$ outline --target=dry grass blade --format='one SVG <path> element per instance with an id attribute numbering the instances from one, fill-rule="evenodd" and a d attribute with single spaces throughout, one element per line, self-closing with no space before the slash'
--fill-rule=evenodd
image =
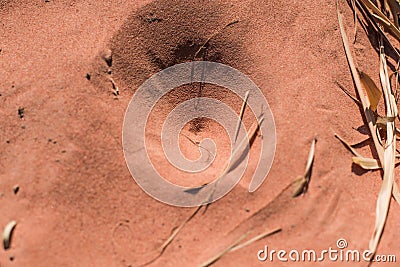
<path id="1" fill-rule="evenodd" d="M 387 130 L 387 146 L 384 152 L 384 167 L 383 182 L 378 196 L 376 210 L 376 218 L 374 231 L 369 244 L 369 248 L 371 255 L 375 254 L 378 245 L 385 225 L 390 203 L 394 179 L 395 158 L 396 150 L 396 146 L 394 130 L 395 129 L 394 122 L 387 122 L 386 132 Z M 397 104 L 393 101 L 391 88 L 390 87 L 389 76 L 387 72 L 387 66 L 385 54 L 383 53 L 383 49 L 381 49 L 380 56 L 380 77 L 385 100 L 387 117 L 393 117 L 397 115 L 394 106 Z"/>
<path id="2" fill-rule="evenodd" d="M 360 101 L 344 88 L 340 83 L 336 81 L 337 82 L 335 82 L 340 89 L 356 103 L 356 104 L 361 105 Z"/>
<path id="3" fill-rule="evenodd" d="M 292 196 L 293 198 L 297 197 L 306 192 L 308 184 L 307 183 L 307 179 L 303 176 L 298 176 L 292 183 L 295 189 L 293 192 Z"/>
<path id="4" fill-rule="evenodd" d="M 198 206 L 195 211 L 181 224 L 178 228 L 176 228 L 170 236 L 163 244 L 160 248 L 161 253 L 163 253 L 168 246 L 174 239 L 176 236 L 185 225 L 198 213 L 202 206 Z"/>
<path id="5" fill-rule="evenodd" d="M 249 152 L 247 151 L 248 149 L 250 144 L 249 143 L 255 136 L 260 126 L 264 120 L 264 116 L 260 116 L 258 120 L 252 124 L 248 132 L 247 136 L 244 137 L 233 152 L 227 164 L 227 166 L 226 171 L 221 175 L 224 175 L 230 171 L 236 166 L 239 164 L 243 154 Z"/>
<path id="6" fill-rule="evenodd" d="M 253 123 L 248 132 L 247 136 L 244 137 L 237 146 L 232 153 L 232 154 L 228 160 L 225 165 L 224 171 L 219 175 L 214 184 L 214 187 L 207 199 L 204 200 L 204 203 L 208 202 L 213 196 L 213 195 L 217 188 L 219 182 L 225 175 L 238 166 L 243 159 L 245 154 L 248 153 L 250 146 L 249 142 L 255 137 L 258 130 L 260 126 L 264 119 L 263 115 L 261 115 L 256 122 Z M 208 203 L 207 206 L 208 208 Z"/>
<path id="7" fill-rule="evenodd" d="M 363 156 L 356 151 L 352 146 L 338 135 L 337 136 L 336 132 L 334 136 L 349 150 L 354 156 L 363 158 Z"/>
<path id="8" fill-rule="evenodd" d="M 357 91 L 360 97 L 364 112 L 376 150 L 384 172 L 383 183 L 378 198 L 376 213 L 376 219 L 374 232 L 369 244 L 369 249 L 373 256 L 376 251 L 386 220 L 387 213 L 392 193 L 396 200 L 400 205 L 400 199 L 399 190 L 396 183 L 394 183 L 394 170 L 395 152 L 394 129 L 395 129 L 394 122 L 388 122 L 386 127 L 387 133 L 387 145 L 385 149 L 382 146 L 378 137 L 376 129 L 376 125 L 370 106 L 369 99 L 364 94 L 363 89 L 365 90 L 355 66 L 351 53 L 348 40 L 344 28 L 341 14 L 337 3 L 337 9 L 339 25 L 343 43 L 346 55 Z M 390 89 L 389 76 L 387 75 L 386 58 L 382 52 L 380 56 L 381 62 L 380 73 L 387 113 L 387 117 L 391 117 L 395 116 L 397 108 L 393 107 L 396 105 L 395 100 Z M 369 5 L 370 8 L 375 8 L 374 12 L 378 14 L 381 13 L 369 0 L 361 0 L 365 5 Z"/>
<path id="9" fill-rule="evenodd" d="M 292 197 L 297 197 L 306 192 L 307 191 L 311 176 L 312 168 L 314 160 L 315 152 L 315 145 L 317 140 L 314 137 L 308 157 L 307 163 L 304 175 L 299 177 L 293 182 L 296 186 L 294 191 Z"/>
<path id="10" fill-rule="evenodd" d="M 236 128 L 234 142 L 236 142 L 239 133 L 240 127 L 243 117 L 246 105 L 247 105 L 247 101 L 249 96 L 249 91 L 247 91 L 244 98 L 242 106 L 240 112 L 238 122 Z"/>
<path id="11" fill-rule="evenodd" d="M 203 263 L 198 266 L 200 267 L 205 267 L 209 266 L 217 261 L 226 254 L 233 248 L 239 244 L 247 235 L 247 233 L 243 235 L 237 240 L 222 251 L 220 252 L 216 255 Z"/>
<path id="12" fill-rule="evenodd" d="M 14 221 L 12 221 L 8 223 L 4 229 L 2 238 L 3 240 L 3 246 L 6 251 L 10 246 L 11 244 L 11 241 L 12 233 L 16 225 L 16 222 Z"/>
<path id="13" fill-rule="evenodd" d="M 365 73 L 361 71 L 359 71 L 360 79 L 366 90 L 368 98 L 370 102 L 370 108 L 375 112 L 377 109 L 377 107 L 382 96 L 381 92 L 372 79 Z"/>
<path id="14" fill-rule="evenodd" d="M 359 8 L 364 17 L 371 23 L 372 28 L 382 36 L 386 41 L 392 49 L 392 53 L 393 51 L 396 55 L 400 57 L 400 53 L 397 50 L 396 46 L 393 45 L 391 41 L 388 37 L 384 32 L 382 28 L 376 21 L 371 13 L 371 10 L 367 8 L 367 6 L 362 2 L 359 1 L 361 0 L 356 0 L 357 5 Z"/>
<path id="15" fill-rule="evenodd" d="M 376 20 L 379 24 L 380 24 L 399 41 L 400 41 L 400 32 L 398 28 L 388 19 L 386 15 L 384 15 L 374 3 L 369 0 L 356 0 L 369 10 L 372 15 Z"/>
<path id="16" fill-rule="evenodd" d="M 352 153 L 355 157 L 352 158 L 353 163 L 354 163 L 367 170 L 373 170 L 382 168 L 380 162 L 375 159 L 367 158 L 363 156 L 355 150 L 352 146 L 339 136 L 340 135 L 335 134 L 335 137 Z"/>
<path id="17" fill-rule="evenodd" d="M 366 170 L 375 170 L 380 169 L 382 168 L 377 160 L 371 158 L 357 157 L 352 157 L 352 160 L 354 164 L 356 164 L 362 168 Z"/>
<path id="18" fill-rule="evenodd" d="M 194 55 L 193 59 L 196 60 L 198 55 L 199 55 L 202 50 L 206 48 L 207 45 L 211 40 L 213 38 L 223 31 L 224 30 L 230 26 L 235 24 L 239 22 L 239 20 L 235 20 L 227 24 L 221 29 L 213 33 L 200 47 L 196 52 Z"/>
<path id="19" fill-rule="evenodd" d="M 353 59 L 351 53 L 348 40 L 345 32 L 343 23 L 342 19 L 342 15 L 338 8 L 338 18 L 342 39 L 346 55 L 351 72 L 361 102 L 365 117 L 368 123 L 368 126 L 378 154 L 381 162 L 383 158 L 383 148 L 380 144 L 380 141 L 376 133 L 376 127 L 375 120 L 373 112 L 370 108 L 370 104 L 369 99 L 365 95 L 363 90 L 367 91 L 363 85 L 361 81 L 360 76 L 356 67 Z"/>
<path id="20" fill-rule="evenodd" d="M 399 21 L 400 9 L 399 2 L 396 1 L 398 0 L 385 0 L 385 4 L 389 7 L 391 13 L 394 21 L 394 26 L 395 24 L 396 28 L 399 28 Z"/>
<path id="21" fill-rule="evenodd" d="M 155 256 L 146 262 L 138 266 L 146 266 L 152 263 L 156 260 L 161 257 L 166 249 L 172 242 L 185 225 L 199 212 L 202 207 L 203 206 L 198 206 L 194 211 L 186 220 L 182 222 L 180 226 L 176 228 L 163 244 L 164 245 L 160 246 L 155 252 L 152 253 L 156 253 L 156 256 Z"/>
<path id="22" fill-rule="evenodd" d="M 377 135 L 377 129 L 373 113 L 369 108 L 370 106 L 369 99 L 364 95 L 363 90 L 367 91 L 363 86 L 357 70 L 352 57 L 350 49 L 348 40 L 345 32 L 342 19 L 342 15 L 339 10 L 338 3 L 337 1 L 337 8 L 338 18 L 343 44 L 348 62 L 356 88 L 361 100 L 362 107 L 364 111 L 364 115 L 368 123 L 368 126 L 379 158 L 379 162 L 384 166 L 384 150 L 381 144 L 381 142 Z M 400 193 L 398 187 L 396 183 L 394 183 L 393 190 L 393 195 L 397 202 L 400 206 Z M 390 96 L 391 100 L 394 99 Z"/>
<path id="23" fill-rule="evenodd" d="M 396 117 L 384 117 L 378 116 L 376 122 L 376 124 L 382 125 L 386 127 L 387 123 L 389 123 L 394 122 Z"/>
<path id="24" fill-rule="evenodd" d="M 282 229 L 280 228 L 278 228 L 274 230 L 273 231 L 269 230 L 261 234 L 256 236 L 241 244 L 239 244 L 233 247 L 229 252 L 232 252 L 243 248 L 255 242 L 264 238 L 272 235 L 282 231 Z"/>
<path id="25" fill-rule="evenodd" d="M 355 43 L 357 39 L 357 12 L 355 0 L 351 0 L 351 4 L 354 14 L 354 39 L 353 43 Z"/>

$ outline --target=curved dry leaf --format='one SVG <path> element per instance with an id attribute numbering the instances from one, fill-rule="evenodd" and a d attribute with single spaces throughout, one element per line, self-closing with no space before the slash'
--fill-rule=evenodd
<path id="1" fill-rule="evenodd" d="M 3 234 L 3 246 L 6 251 L 10 246 L 11 242 L 11 239 L 12 233 L 16 225 L 16 221 L 12 221 L 8 223 L 4 229 Z"/>
<path id="2" fill-rule="evenodd" d="M 305 192 L 305 188 L 307 187 L 307 180 L 304 176 L 300 176 L 292 183 L 295 189 L 292 195 L 293 198 L 300 196 L 301 194 Z"/>
<path id="3" fill-rule="evenodd" d="M 394 121 L 396 117 L 386 117 L 378 116 L 376 120 L 376 124 L 379 125 L 386 127 L 386 124 L 389 123 L 394 122 Z"/>
<path id="4" fill-rule="evenodd" d="M 371 110 L 375 111 L 376 113 L 377 107 L 382 96 L 382 93 L 376 85 L 374 81 L 365 73 L 361 71 L 358 71 L 360 76 L 361 83 L 363 84 L 365 89 L 367 93 L 368 98 L 370 102 L 370 106 Z"/>
<path id="5" fill-rule="evenodd" d="M 352 157 L 352 159 L 353 163 L 357 164 L 357 165 L 366 170 L 375 170 L 380 169 L 382 168 L 379 163 L 376 159 L 360 157 Z"/>

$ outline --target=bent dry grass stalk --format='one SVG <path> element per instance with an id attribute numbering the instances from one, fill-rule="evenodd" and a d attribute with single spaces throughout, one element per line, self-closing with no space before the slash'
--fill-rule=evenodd
<path id="1" fill-rule="evenodd" d="M 233 247 L 229 252 L 233 252 L 237 250 L 241 249 L 255 242 L 264 238 L 280 232 L 283 230 L 281 228 L 277 228 L 277 229 L 265 231 L 265 232 L 258 235 L 244 242 Z"/>
<path id="2" fill-rule="evenodd" d="M 298 177 L 293 183 L 295 185 L 295 189 L 292 195 L 294 198 L 299 196 L 307 192 L 308 187 L 310 180 L 312 171 L 312 167 L 314 162 L 315 151 L 315 147 L 317 140 L 318 139 L 314 138 L 311 145 L 310 151 L 308 157 L 307 163 L 304 175 Z"/>
<path id="3" fill-rule="evenodd" d="M 387 142 L 383 157 L 384 157 L 384 163 L 383 168 L 384 172 L 383 177 L 383 182 L 378 196 L 376 210 L 376 218 L 374 232 L 369 244 L 369 249 L 374 256 L 385 225 L 388 212 L 393 189 L 396 147 L 394 128 L 395 129 L 394 121 L 386 123 L 387 137 Z M 383 51 L 383 47 L 380 48 L 380 77 L 386 105 L 386 117 L 392 117 L 397 116 L 397 109 L 394 97 L 390 87 L 389 76 L 387 72 L 386 56 Z"/>
<path id="4" fill-rule="evenodd" d="M 239 244 L 247 235 L 247 233 L 246 233 L 239 237 L 239 238 L 226 248 L 210 259 L 199 265 L 199 267 L 207 267 L 214 263 L 222 257 L 227 253 L 233 248 Z"/>
<path id="5" fill-rule="evenodd" d="M 395 159 L 396 154 L 395 125 L 394 120 L 389 119 L 378 121 L 375 117 L 376 106 L 379 102 L 380 96 L 377 92 L 377 87 L 367 75 L 359 72 L 356 68 L 342 20 L 342 16 L 337 1 L 337 12 L 341 35 L 345 52 L 350 69 L 365 117 L 379 158 L 379 162 L 372 159 L 367 159 L 358 154 L 353 148 L 336 135 L 336 136 L 355 156 L 352 161 L 368 167 L 377 167 L 376 163 L 383 168 L 383 182 L 377 199 L 375 227 L 369 243 L 370 259 L 372 260 L 375 254 L 384 229 L 391 199 L 392 194 L 400 205 L 400 195 L 397 185 L 394 181 Z M 395 98 L 391 89 L 389 75 L 388 75 L 386 58 L 383 47 L 380 47 L 380 53 L 379 57 L 380 63 L 380 79 L 385 102 L 386 116 L 388 118 L 396 117 L 398 114 Z M 383 27 L 391 32 L 400 41 L 400 32 L 390 21 L 373 3 L 368 0 L 362 0 L 356 2 L 367 8 Z M 382 124 L 386 130 L 386 141 L 384 145 L 378 131 L 378 123 Z M 366 96 L 364 92 L 368 92 Z"/>
<path id="6" fill-rule="evenodd" d="M 335 134 L 335 137 L 354 155 L 352 158 L 353 163 L 356 164 L 364 169 L 369 170 L 381 169 L 382 167 L 379 161 L 375 159 L 367 158 L 363 156 L 354 149 L 349 143 L 342 139 L 339 135 Z"/>
<path id="7" fill-rule="evenodd" d="M 239 118 L 237 124 L 235 133 L 234 142 L 236 142 L 239 133 L 241 122 L 242 122 L 245 109 L 249 95 L 249 91 L 247 91 L 244 98 L 242 106 L 240 111 Z"/>
<path id="8" fill-rule="evenodd" d="M 379 24 L 384 27 L 385 31 L 386 30 L 394 37 L 399 41 L 400 41 L 400 32 L 398 28 L 390 20 L 374 3 L 369 0 L 356 0 L 357 2 L 358 3 L 367 9 L 375 20 L 375 22 Z"/>
<path id="9" fill-rule="evenodd" d="M 216 255 L 211 258 L 198 266 L 202 267 L 206 267 L 209 266 L 217 261 L 227 254 L 243 248 L 257 241 L 267 237 L 273 235 L 282 231 L 282 229 L 281 228 L 277 228 L 273 230 L 268 230 L 258 235 L 257 235 L 242 243 L 239 243 L 249 235 L 251 231 L 249 231 L 241 236 L 238 239 Z"/>

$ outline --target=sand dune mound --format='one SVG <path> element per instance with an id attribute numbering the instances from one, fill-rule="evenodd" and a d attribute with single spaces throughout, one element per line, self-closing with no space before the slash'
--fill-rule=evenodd
<path id="1" fill-rule="evenodd" d="M 111 41 L 114 63 L 113 67 L 115 75 L 129 86 L 136 86 L 156 72 L 176 64 L 193 60 L 202 60 L 218 62 L 235 66 L 239 66 L 241 61 L 247 56 L 238 33 L 242 28 L 238 22 L 238 18 L 232 15 L 230 1 L 177 1 L 163 0 L 146 5 L 130 16 Z"/>

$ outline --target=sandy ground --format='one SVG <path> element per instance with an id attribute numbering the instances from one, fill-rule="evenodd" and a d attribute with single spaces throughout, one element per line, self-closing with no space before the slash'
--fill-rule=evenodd
<path id="1" fill-rule="evenodd" d="M 222 257 L 214 266 L 289 266 L 289 262 L 259 262 L 256 253 L 266 245 L 272 249 L 314 249 L 318 251 L 335 247 L 339 237 L 347 240 L 349 249 L 366 250 L 374 225 L 376 199 L 381 183 L 380 172 L 365 172 L 351 164 L 351 155 L 334 137 L 335 132 L 351 142 L 363 141 L 367 135 L 355 130 L 364 124 L 358 108 L 334 83 L 338 81 L 353 93 L 353 86 L 341 43 L 334 1 L 224 1 L 119 1 L 55 1 L 2 0 L 0 4 L 0 122 L 0 226 L 4 227 L 11 219 L 17 221 L 10 249 L 0 251 L 0 266 L 137 266 L 151 260 L 173 230 L 193 212 L 193 208 L 172 207 L 155 200 L 142 191 L 132 178 L 126 166 L 121 145 L 122 124 L 125 110 L 137 87 L 153 74 L 166 67 L 190 60 L 194 49 L 217 30 L 235 20 L 239 22 L 223 30 L 211 40 L 202 59 L 224 63 L 238 69 L 250 77 L 264 93 L 274 115 L 277 131 L 277 149 L 270 174 L 260 189 L 248 194 L 247 185 L 256 164 L 251 161 L 243 182 L 224 198 L 210 205 L 207 211 L 198 213 L 182 230 L 164 252 L 151 266 L 197 266 L 225 248 L 249 229 L 255 234 L 280 227 L 282 231 Z M 185 127 L 185 133 L 193 139 L 211 135 L 222 148 L 222 153 L 208 173 L 199 180 L 199 184 L 209 181 L 223 168 L 227 137 L 210 121 Z M 395 254 L 400 261 L 399 207 L 393 202 L 378 254 Z M 307 195 L 291 199 L 291 188 L 284 190 L 298 175 L 303 173 L 311 141 L 314 137 L 318 138 L 312 178 Z M 148 140 L 153 148 L 159 147 L 158 130 L 168 107 L 194 95 L 190 88 L 183 88 L 168 96 L 151 119 L 149 128 L 154 130 L 154 137 Z M 377 79 L 376 53 L 360 27 L 355 53 L 360 68 Z M 223 100 L 238 112 L 241 100 L 209 85 L 203 94 Z M 291 263 L 296 266 L 368 266 L 366 262 L 352 263 L 326 261 L 321 263 Z M 352 12 L 344 1 L 342 5 L 350 38 L 353 32 Z M 196 155 L 198 148 L 183 138 L 186 155 Z M 168 164 L 154 151 L 155 164 L 168 173 Z M 104 60 L 104 55 L 109 48 L 113 54 L 111 69 Z M 116 98 L 109 77 L 113 78 L 121 93 Z M 368 144 L 361 151 L 367 155 L 371 153 Z M 24 108 L 23 119 L 17 114 L 20 107 Z M 252 122 L 250 114 L 244 120 L 247 126 Z M 15 185 L 20 186 L 17 195 L 12 191 Z M 372 266 L 391 265 L 373 262 Z"/>

